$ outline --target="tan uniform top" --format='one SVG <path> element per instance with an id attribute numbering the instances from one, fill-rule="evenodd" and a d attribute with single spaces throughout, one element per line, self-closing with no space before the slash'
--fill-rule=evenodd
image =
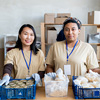
<path id="1" fill-rule="evenodd" d="M 21 50 L 17 49 L 19 48 L 14 48 L 16 49 L 13 49 L 8 52 L 7 53 L 6 58 L 4 63 L 5 65 L 10 63 L 11 64 L 15 65 L 14 66 L 14 68 L 11 75 L 13 78 L 23 78 L 21 79 L 26 78 L 26 75 L 28 75 L 28 68 L 27 67 L 22 53 Z M 29 75 L 30 77 L 33 73 L 37 73 L 39 71 L 44 71 L 45 69 L 44 65 L 44 61 L 45 61 L 43 52 L 39 49 L 38 53 L 37 54 L 36 56 L 33 52 L 32 50 L 32 52 L 31 65 L 30 63 L 29 71 L 30 71 Z M 29 66 L 30 55 L 30 51 L 23 51 L 24 53 L 25 58 Z"/>
<path id="2" fill-rule="evenodd" d="M 69 64 L 71 65 L 71 76 L 68 78 L 72 79 L 72 76 L 76 76 L 83 75 L 86 73 L 87 69 L 91 69 L 99 67 L 96 55 L 94 50 L 90 44 L 80 41 L 80 42 L 75 48 L 71 55 L 69 56 L 68 63 Z M 57 42 L 52 45 L 49 50 L 46 60 L 46 64 L 47 64 L 51 65 L 55 67 L 55 72 L 58 68 L 62 68 L 63 72 L 64 70 L 64 65 L 68 64 L 67 63 L 67 57 L 66 42 L 64 41 L 60 41 L 62 42 Z M 68 48 L 68 55 L 69 55 L 71 51 L 74 48 Z"/>

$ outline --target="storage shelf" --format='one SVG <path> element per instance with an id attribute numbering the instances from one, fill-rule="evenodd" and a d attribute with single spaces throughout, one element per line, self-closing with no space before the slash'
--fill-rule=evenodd
<path id="1" fill-rule="evenodd" d="M 62 23 L 44 23 L 44 25 L 62 25 Z M 82 24 L 82 26 L 100 26 L 100 24 Z"/>
<path id="2" fill-rule="evenodd" d="M 100 26 L 100 24 L 82 24 L 82 26 Z"/>
<path id="3" fill-rule="evenodd" d="M 6 57 L 7 49 L 14 47 L 16 43 L 18 35 L 16 34 L 6 34 L 4 37 L 4 59 Z"/>
<path id="4" fill-rule="evenodd" d="M 88 44 L 100 46 L 100 43 L 90 43 Z"/>

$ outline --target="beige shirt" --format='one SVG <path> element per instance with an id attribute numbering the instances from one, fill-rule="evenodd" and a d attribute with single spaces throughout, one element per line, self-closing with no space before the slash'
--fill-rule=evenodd
<path id="1" fill-rule="evenodd" d="M 28 68 L 27 67 L 23 56 L 21 50 L 17 49 L 19 48 L 14 48 L 16 49 L 13 49 L 8 52 L 7 53 L 6 58 L 4 63 L 5 65 L 10 63 L 14 65 L 14 68 L 11 75 L 13 78 L 26 78 L 26 75 L 28 75 Z M 44 63 L 45 60 L 43 59 L 45 59 L 44 56 L 43 52 L 40 50 L 39 50 L 36 56 L 33 52 L 32 50 L 32 52 L 31 65 L 30 63 L 29 71 L 30 71 L 29 75 L 30 77 L 33 73 L 37 73 L 39 71 L 44 71 L 45 70 Z M 23 51 L 24 53 L 25 58 L 29 66 L 30 55 L 30 51 Z"/>
<path id="2" fill-rule="evenodd" d="M 68 78 L 72 79 L 72 76 L 76 76 L 83 75 L 86 73 L 87 69 L 99 68 L 97 67 L 99 67 L 96 55 L 94 50 L 90 44 L 80 41 L 80 42 L 75 48 L 71 55 L 69 56 L 68 63 L 69 64 L 71 65 L 71 76 Z M 58 68 L 62 68 L 63 72 L 64 70 L 64 65 L 68 64 L 67 63 L 67 57 L 66 42 L 64 41 L 60 41 L 62 42 L 57 42 L 52 45 L 49 50 L 46 60 L 46 64 L 47 64 L 51 65 L 55 67 L 55 72 Z M 68 48 L 68 55 L 69 55 L 71 51 L 74 48 Z"/>

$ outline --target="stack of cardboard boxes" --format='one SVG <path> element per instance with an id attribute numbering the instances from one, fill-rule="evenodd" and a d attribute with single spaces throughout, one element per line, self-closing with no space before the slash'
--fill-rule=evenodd
<path id="1" fill-rule="evenodd" d="M 56 25 L 56 23 L 63 24 L 64 21 L 69 17 L 71 17 L 71 13 L 58 13 L 56 18 L 54 19 L 55 23 Z"/>
<path id="2" fill-rule="evenodd" d="M 49 24 L 50 23 L 57 24 L 55 23 L 59 24 L 63 24 L 64 21 L 69 17 L 71 17 L 71 13 L 57 13 L 57 15 L 54 14 L 56 13 L 45 13 L 44 18 L 44 22 Z"/>

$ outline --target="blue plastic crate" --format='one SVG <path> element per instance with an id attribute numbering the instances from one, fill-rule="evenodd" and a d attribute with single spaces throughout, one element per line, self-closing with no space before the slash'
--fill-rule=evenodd
<path id="1" fill-rule="evenodd" d="M 96 99 L 100 98 L 100 88 L 83 88 L 80 86 L 75 85 L 73 81 L 72 84 L 72 86 L 75 98 L 76 99 Z M 72 80 L 74 80 L 79 76 L 74 76 L 73 75 Z"/>
<path id="2" fill-rule="evenodd" d="M 26 88 L 5 88 L 5 86 L 1 86 L 1 100 L 12 99 L 35 99 L 36 93 L 36 81 L 35 84 L 31 85 L 33 86 L 29 86 Z M 11 79 L 11 81 L 14 80 L 30 80 L 28 79 Z"/>
<path id="3" fill-rule="evenodd" d="M 0 87 L 0 100 L 1 100 L 1 85 Z"/>

